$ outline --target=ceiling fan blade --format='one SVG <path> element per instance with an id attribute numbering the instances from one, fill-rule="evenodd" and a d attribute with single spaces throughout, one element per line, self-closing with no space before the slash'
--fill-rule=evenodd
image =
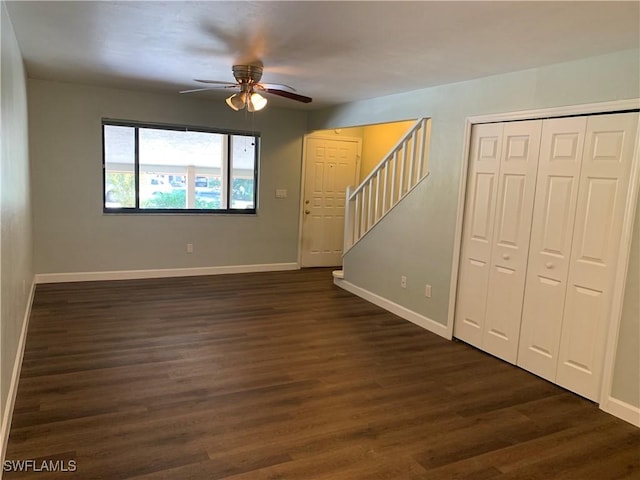
<path id="1" fill-rule="evenodd" d="M 269 83 L 261 83 L 257 85 L 260 86 L 267 90 L 271 89 L 275 89 L 277 90 L 283 88 L 283 87 L 288 90 L 292 92 L 298 92 L 295 88 L 285 84 Z"/>
<path id="2" fill-rule="evenodd" d="M 200 79 L 194 79 L 194 81 L 202 83 L 210 84 L 214 84 L 225 85 L 233 86 L 237 85 L 237 83 L 224 81 L 208 80 Z"/>
<path id="3" fill-rule="evenodd" d="M 236 86 L 234 83 L 233 85 L 225 86 L 216 86 L 194 89 L 179 91 L 180 94 L 191 93 L 203 91 L 214 90 L 228 88 L 232 88 Z"/>
<path id="4" fill-rule="evenodd" d="M 284 90 L 277 89 L 265 88 L 264 91 L 268 93 L 276 95 L 304 103 L 308 103 L 312 102 L 312 98 L 301 95 Z"/>

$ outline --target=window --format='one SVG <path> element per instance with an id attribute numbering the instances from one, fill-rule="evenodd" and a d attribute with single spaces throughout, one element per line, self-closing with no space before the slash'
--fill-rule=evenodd
<path id="1" fill-rule="evenodd" d="M 103 208 L 105 212 L 172 213 L 256 213 L 256 204 L 259 137 L 254 134 L 218 131 L 199 128 L 146 124 L 107 120 L 103 120 Z"/>

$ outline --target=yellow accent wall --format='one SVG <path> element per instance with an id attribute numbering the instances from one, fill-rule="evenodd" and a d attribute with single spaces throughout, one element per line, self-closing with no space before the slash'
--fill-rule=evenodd
<path id="1" fill-rule="evenodd" d="M 390 150 L 415 122 L 415 120 L 409 120 L 407 121 L 372 125 L 363 127 L 363 134 L 362 155 L 360 177 L 360 182 L 372 171 Z"/>

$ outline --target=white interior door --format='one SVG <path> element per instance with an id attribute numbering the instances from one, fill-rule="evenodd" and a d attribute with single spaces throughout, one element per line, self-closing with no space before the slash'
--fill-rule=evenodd
<path id="1" fill-rule="evenodd" d="M 486 314 L 482 342 L 484 350 L 496 356 L 512 363 L 516 362 L 520 329 L 529 246 L 542 122 L 538 120 L 506 123 L 504 127 L 502 152 L 498 183 L 497 200 L 489 276 Z"/>
<path id="2" fill-rule="evenodd" d="M 357 183 L 357 162 L 360 152 L 360 140 L 331 139 L 311 136 L 306 138 L 305 169 L 301 247 L 301 267 L 336 266 L 342 265 L 342 252 L 344 241 L 344 220 L 346 193 L 346 187 Z"/>
<path id="3" fill-rule="evenodd" d="M 587 117 L 576 117 L 545 120 L 543 124 L 528 266 L 517 365 L 551 381 L 555 381 L 562 322 L 564 312 L 566 288 L 572 240 Z"/>
<path id="4" fill-rule="evenodd" d="M 485 315 L 493 232 L 494 228 L 495 203 L 502 146 L 503 123 L 474 125 L 472 129 L 467 186 L 459 276 L 454 328 L 454 336 L 475 346 L 481 347 Z"/>
<path id="5" fill-rule="evenodd" d="M 602 369 L 602 362 L 609 322 L 610 305 L 629 181 L 638 123 L 638 113 L 594 116 L 588 118 L 578 196 L 574 233 L 570 260 L 565 311 L 562 326 L 556 382 L 560 385 L 593 400 L 598 399 Z"/>

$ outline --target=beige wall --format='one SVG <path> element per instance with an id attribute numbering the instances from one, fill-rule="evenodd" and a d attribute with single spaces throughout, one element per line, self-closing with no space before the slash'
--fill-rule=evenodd
<path id="1" fill-rule="evenodd" d="M 640 51 L 634 49 L 565 63 L 421 90 L 344 105 L 311 113 L 309 121 L 312 128 L 336 128 L 367 123 L 381 123 L 421 117 L 431 118 L 431 139 L 429 153 L 429 176 L 424 184 L 413 192 L 406 208 L 395 209 L 385 222 L 380 222 L 364 241 L 345 256 L 345 279 L 386 299 L 406 307 L 443 325 L 447 325 L 449 316 L 449 299 L 459 186 L 464 146 L 465 121 L 469 116 L 602 102 L 640 97 Z M 637 396 L 628 394 L 640 390 L 637 362 L 623 352 L 639 352 L 640 342 L 638 335 L 631 335 L 622 341 L 614 380 L 620 400 L 640 408 Z M 627 302 L 620 331 L 637 332 L 640 320 Z M 402 274 L 408 277 L 407 289 L 400 289 L 398 280 Z M 424 287 L 427 283 L 432 285 L 432 298 L 424 298 Z M 633 255 L 637 255 L 638 243 L 633 246 Z M 622 382 L 626 385 L 624 392 L 618 388 Z"/>
<path id="2" fill-rule="evenodd" d="M 7 427 L 10 387 L 17 356 L 28 300 L 33 282 L 29 188 L 28 134 L 26 78 L 21 56 L 4 2 L 0 6 L 1 28 L 1 47 L 0 112 L 1 116 L 0 185 L 0 375 L 0 394 L 1 416 L 3 422 L 0 443 L 4 441 Z"/>
<path id="3" fill-rule="evenodd" d="M 65 273 L 228 266 L 297 262 L 298 222 L 302 146 L 306 125 L 306 112 L 271 108 L 252 116 L 230 110 L 222 101 L 206 100 L 198 96 L 163 95 L 36 80 L 29 80 L 29 97 L 34 225 L 34 259 L 36 273 Z M 257 215 L 165 215 L 154 214 L 106 215 L 102 213 L 101 122 L 102 117 L 117 119 L 205 126 L 257 132 L 262 134 Z M 276 188 L 287 190 L 287 198 L 275 199 Z M 186 243 L 193 243 L 194 254 L 186 254 Z"/>

